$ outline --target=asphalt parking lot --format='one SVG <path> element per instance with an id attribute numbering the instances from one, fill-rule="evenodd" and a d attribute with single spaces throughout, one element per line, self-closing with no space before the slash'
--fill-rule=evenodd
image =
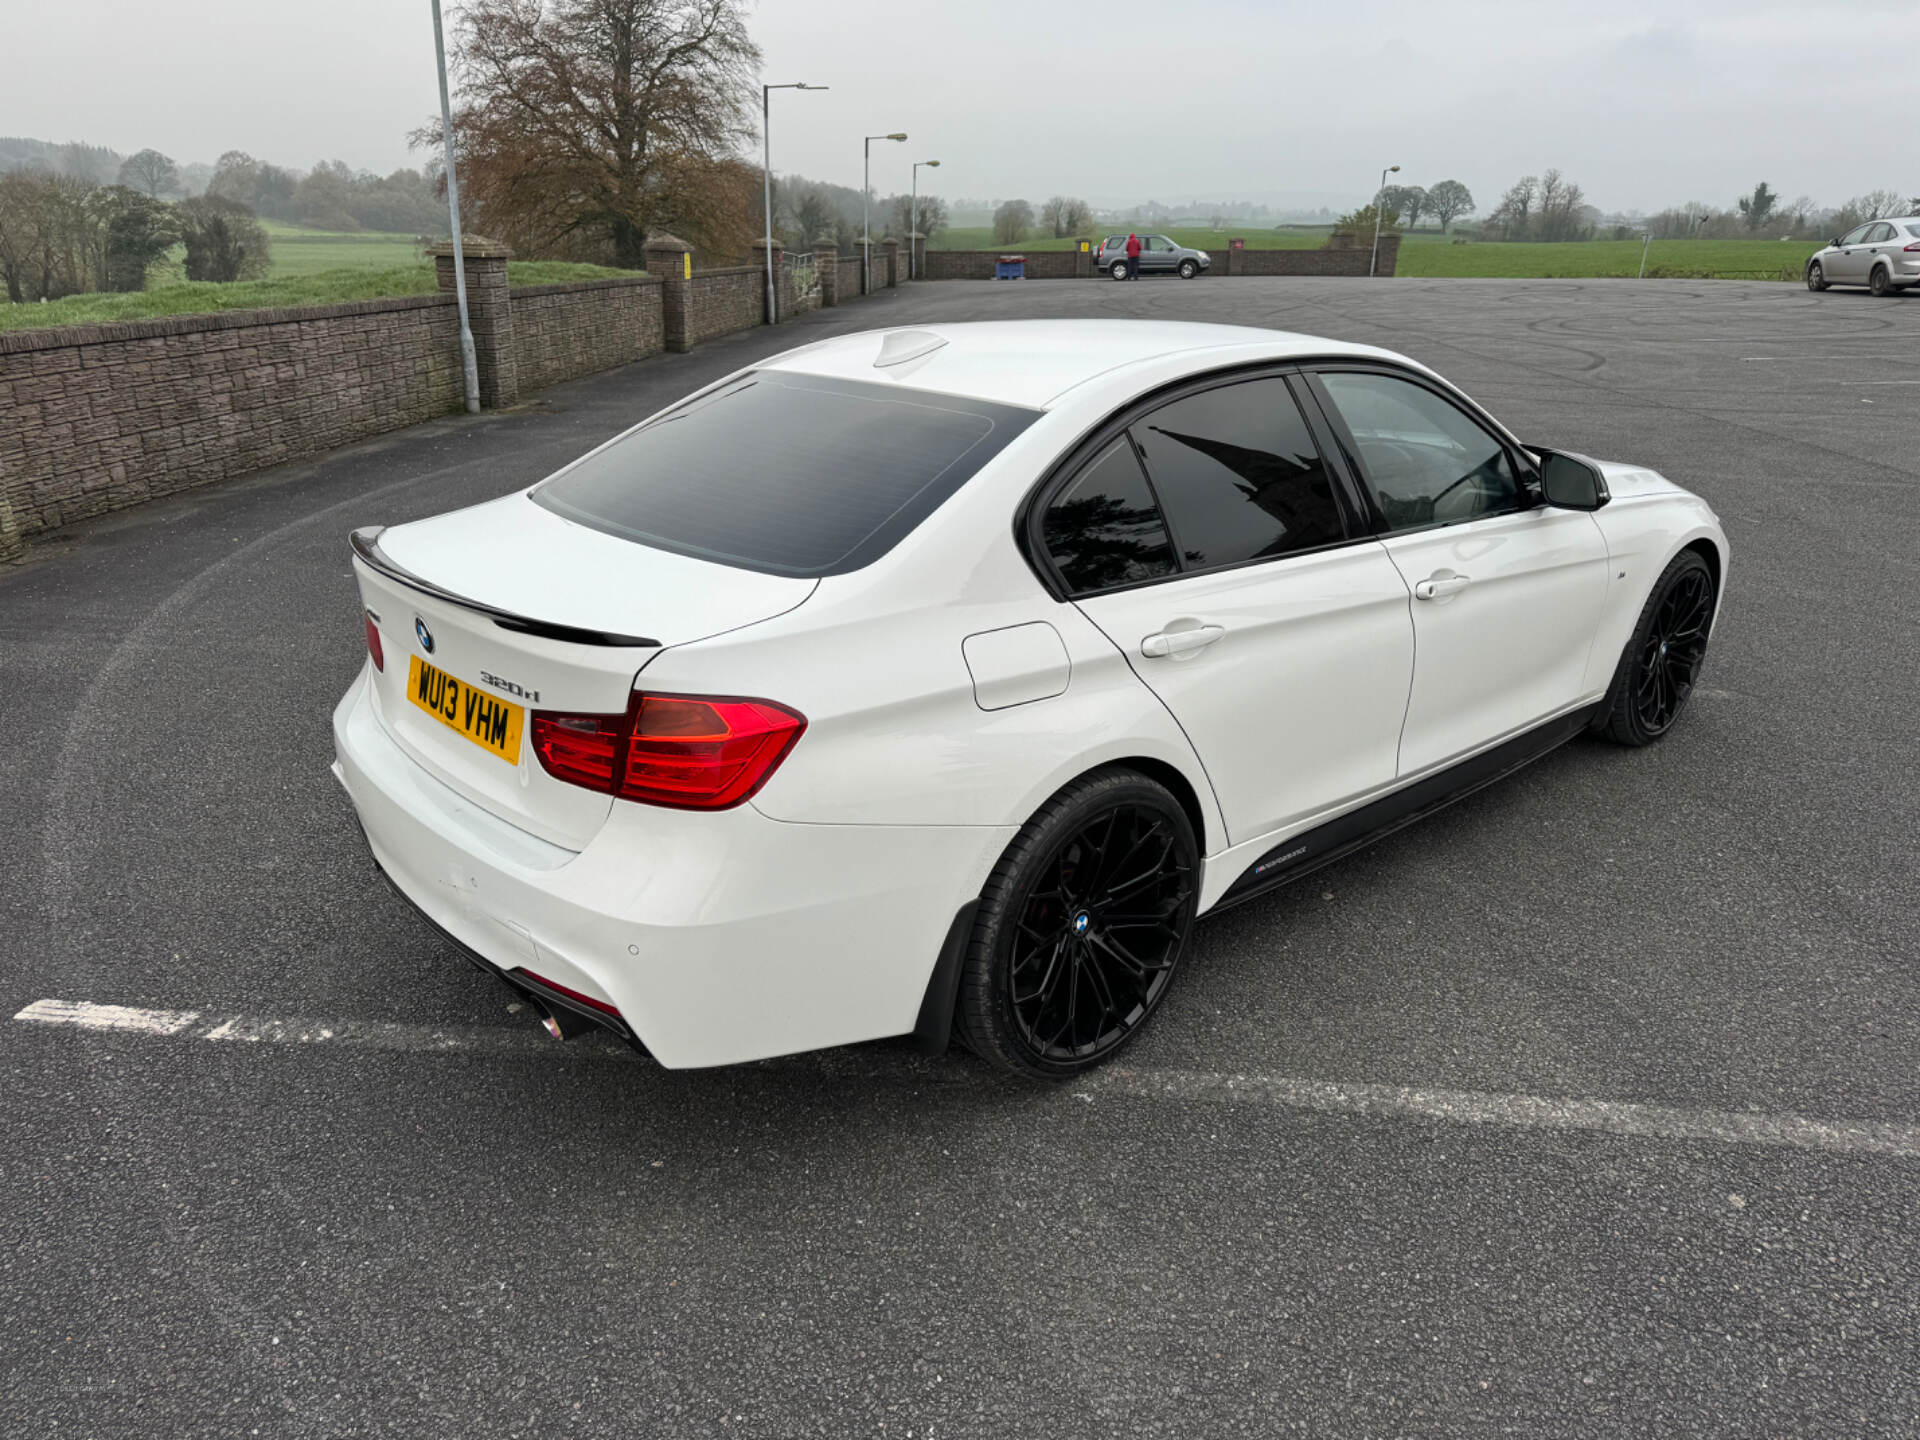
<path id="1" fill-rule="evenodd" d="M 1887 301 L 1767 283 L 1222 280 L 928 285 L 553 389 L 513 413 L 445 421 L 78 528 L 0 578 L 0 1235 L 0 1435 L 37 1436 L 1920 1435 L 1920 727 L 1913 716 L 1920 672 L 1920 296 Z M 1389 345 L 1436 366 L 1530 439 L 1658 467 L 1711 500 L 1733 541 L 1730 601 L 1691 712 L 1664 744 L 1636 753 L 1583 742 L 1350 860 L 1204 926 L 1178 989 L 1123 1065 L 1065 1090 L 1003 1084 L 962 1053 L 932 1062 L 893 1042 L 730 1070 L 670 1074 L 596 1043 L 551 1043 L 381 887 L 330 774 L 329 712 L 364 655 L 344 543 L 350 526 L 420 517 L 526 484 L 652 408 L 752 358 L 838 329 L 1027 314 L 1213 318 Z M 122 1031 L 63 1024 L 47 1000 L 171 1013 Z"/>

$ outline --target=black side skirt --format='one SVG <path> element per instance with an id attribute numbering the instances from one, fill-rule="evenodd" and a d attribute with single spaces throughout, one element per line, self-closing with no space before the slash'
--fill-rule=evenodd
<path id="1" fill-rule="evenodd" d="M 1596 704 L 1546 723 L 1438 773 L 1275 846 L 1238 877 L 1208 914 L 1257 896 L 1317 870 L 1508 775 L 1586 730 L 1600 706 Z"/>

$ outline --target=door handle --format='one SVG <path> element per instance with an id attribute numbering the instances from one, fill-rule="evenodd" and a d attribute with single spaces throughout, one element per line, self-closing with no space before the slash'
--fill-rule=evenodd
<path id="1" fill-rule="evenodd" d="M 1224 627 L 1216 625 L 1204 625 L 1196 628 L 1176 631 L 1162 631 L 1146 636 L 1141 643 L 1141 654 L 1148 658 L 1166 658 L 1194 653 L 1213 643 L 1226 633 Z"/>
<path id="2" fill-rule="evenodd" d="M 1454 574 L 1443 574 L 1417 582 L 1414 587 L 1415 597 L 1422 600 L 1444 599 L 1458 593 L 1472 583 L 1469 576 Z"/>

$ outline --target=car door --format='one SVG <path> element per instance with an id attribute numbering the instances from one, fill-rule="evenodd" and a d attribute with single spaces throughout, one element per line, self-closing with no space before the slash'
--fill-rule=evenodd
<path id="1" fill-rule="evenodd" d="M 1340 446 L 1363 480 L 1383 532 L 1383 546 L 1411 591 L 1416 664 L 1399 752 L 1398 774 L 1408 778 L 1464 756 L 1572 708 L 1582 700 L 1588 659 L 1607 590 L 1607 552 L 1603 535 L 1589 513 L 1540 506 L 1524 485 L 1532 464 L 1436 381 L 1388 370 L 1329 366 L 1316 370 L 1312 382 Z"/>
<path id="2" fill-rule="evenodd" d="M 1142 273 L 1153 273 L 1160 274 L 1171 273 L 1174 268 L 1175 247 L 1169 237 L 1161 235 L 1143 237 L 1141 264 Z"/>
<path id="3" fill-rule="evenodd" d="M 1870 280 L 1874 265 L 1884 262 L 1889 268 L 1889 274 L 1898 274 L 1893 254 L 1901 249 L 1897 227 L 1890 222 L 1883 221 L 1876 224 L 1864 238 L 1862 259 L 1863 263 L 1860 277 L 1863 281 Z"/>
<path id="4" fill-rule="evenodd" d="M 1087 459 L 1037 509 L 1033 542 L 1064 592 L 1100 627 L 1185 729 L 1214 787 L 1232 844 L 1241 844 L 1391 784 L 1414 662 L 1408 590 L 1339 473 L 1325 464 L 1286 378 L 1274 375 L 1204 382 L 1108 431 Z"/>
<path id="5" fill-rule="evenodd" d="M 1867 235 L 1877 227 L 1872 222 L 1855 228 L 1838 241 L 1835 250 L 1825 264 L 1828 281 L 1843 283 L 1864 283 L 1867 277 Z"/>

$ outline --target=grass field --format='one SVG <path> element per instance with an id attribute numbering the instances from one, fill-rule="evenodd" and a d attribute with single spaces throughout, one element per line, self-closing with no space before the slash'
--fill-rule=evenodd
<path id="1" fill-rule="evenodd" d="M 326 232 L 268 220 L 262 222 L 272 244 L 270 275 L 272 279 L 348 269 L 393 270 L 419 260 L 415 236 L 380 232 Z"/>
<path id="2" fill-rule="evenodd" d="M 1552 243 L 1457 243 L 1454 235 L 1416 233 L 1404 236 L 1395 273 L 1409 277 L 1552 278 L 1634 277 L 1641 272 L 1641 240 Z M 1769 240 L 1655 240 L 1646 258 L 1648 276 L 1709 277 L 1715 275 L 1769 278 L 1789 270 L 1795 279 L 1818 243 Z M 1329 229 L 1210 229 L 1177 227 L 1167 233 L 1179 244 L 1223 254 L 1231 238 L 1240 237 L 1253 249 L 1314 249 L 1324 245 Z M 933 249 L 995 249 L 1012 252 L 1069 250 L 1074 239 L 1031 238 L 1013 246 L 994 246 L 989 228 L 949 228 Z"/>
<path id="3" fill-rule="evenodd" d="M 319 305 L 372 298 L 432 293 L 437 286 L 432 263 L 414 259 L 389 268 L 347 268 L 281 275 L 266 280 L 234 283 L 186 282 L 158 285 L 140 293 L 76 295 L 45 304 L 0 305 L 0 331 L 72 325 L 122 322 L 174 315 L 289 306 Z M 622 276 L 633 272 L 563 262 L 509 261 L 509 282 L 524 285 Z"/>
<path id="4" fill-rule="evenodd" d="M 1395 273 L 1409 277 L 1566 278 L 1609 277 L 1635 278 L 1641 271 L 1642 241 L 1634 239 L 1560 243 L 1474 243 L 1461 245 L 1409 242 L 1401 248 Z M 1654 240 L 1646 256 L 1647 276 L 1702 278 L 1798 278 L 1806 259 L 1820 247 L 1817 242 L 1742 240 Z"/>

